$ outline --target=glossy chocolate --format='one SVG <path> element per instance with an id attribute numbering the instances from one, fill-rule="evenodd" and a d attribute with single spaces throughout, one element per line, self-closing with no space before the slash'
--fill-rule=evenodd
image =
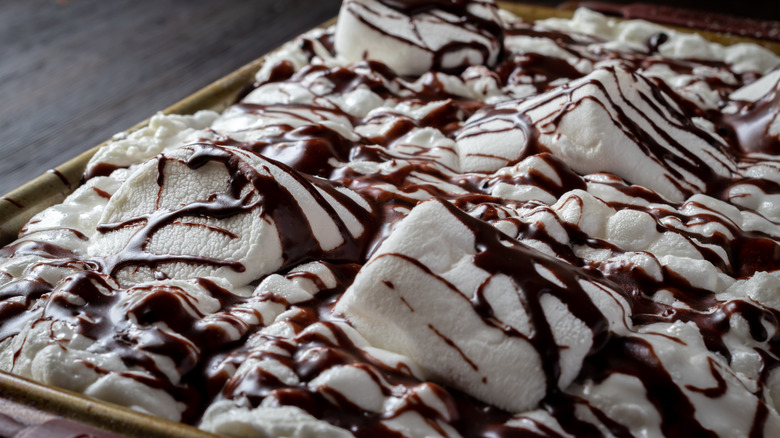
<path id="1" fill-rule="evenodd" d="M 545 293 L 558 298 L 592 332 L 593 344 L 575 384 L 599 383 L 614 375 L 636 376 L 660 416 L 662 433 L 670 437 L 715 436 L 698 421 L 691 393 L 715 400 L 727 393 L 722 367 L 712 360 L 701 371 L 716 381 L 716 386 L 680 388 L 650 344 L 631 330 L 654 323 L 693 323 L 700 331 L 707 349 L 729 363 L 733 358 L 727 342 L 732 316 L 744 319 L 762 362 L 751 436 L 761 436 L 770 403 L 761 390 L 780 361 L 780 311 L 746 300 L 724 301 L 664 266 L 657 277 L 619 256 L 631 252 L 557 219 L 568 241 L 558 241 L 544 223 L 505 217 L 509 209 L 551 213 L 550 206 L 537 200 L 520 201 L 492 195 L 499 184 L 534 187 L 558 200 L 571 191 L 601 186 L 622 194 L 627 201 L 604 201 L 611 209 L 644 212 L 655 221 L 657 232 L 678 236 L 723 274 L 739 279 L 780 267 L 779 236 L 758 230 L 746 231 L 712 207 L 690 200 L 683 204 L 668 203 L 656 193 L 614 176 L 579 175 L 539 141 L 540 129 L 555 128 L 576 101 L 541 126 L 510 107 L 486 103 L 449 92 L 438 72 L 427 73 L 416 85 L 373 60 L 332 68 L 316 62 L 297 70 L 287 61 L 276 65 L 265 83 L 330 84 L 333 95 L 364 89 L 396 102 L 445 102 L 422 119 L 383 110 L 360 118 L 330 106 L 314 104 L 264 105 L 238 102 L 230 111 L 258 116 L 296 110 L 342 117 L 355 125 L 383 122 L 390 128 L 350 140 L 325 124 L 285 125 L 250 142 L 221 137 L 185 145 L 194 153 L 185 165 L 194 170 L 214 161 L 227 167 L 230 177 L 226 191 L 177 210 L 167 210 L 97 227 L 102 234 L 141 224 L 128 245 L 114 256 L 89 258 L 45 242 L 25 241 L 0 249 L 3 258 L 38 256 L 42 263 L 74 271 L 56 285 L 33 275 L 0 286 L 0 341 L 20 333 L 25 324 L 62 323 L 95 342 L 94 350 L 118 354 L 124 364 L 144 371 L 124 375 L 168 392 L 186 407 L 182 420 L 197 425 L 206 407 L 215 400 L 246 399 L 250 405 L 290 405 L 362 437 L 398 435 L 381 422 L 413 410 L 444 435 L 443 422 L 465 436 L 560 436 L 552 427 L 528 418 L 536 432 L 507 425 L 512 415 L 438 383 L 419 381 L 408 368 L 392 368 L 355 345 L 343 329 L 344 319 L 331 311 L 334 303 L 398 221 L 424 197 L 444 200 L 449 213 L 473 232 L 478 250 L 472 262 L 486 273 L 508 275 L 525 294 L 525 303 L 535 331 L 526 337 L 542 359 L 548 392 L 538 408 L 554 417 L 564 432 L 576 436 L 632 436 L 627 427 L 598 407 L 557 387 L 561 351 L 538 302 Z M 111 278 L 120 270 L 180 263 L 244 270 L 242 263 L 193 256 L 149 254 L 145 249 L 158 229 L 186 217 L 225 217 L 256 209 L 279 225 L 284 262 L 278 273 L 288 279 L 307 278 L 317 286 L 314 299 L 294 305 L 274 293 L 243 297 L 205 278 L 191 281 L 219 301 L 220 311 L 204 315 L 184 288 L 161 284 L 122 288 Z M 702 109 L 660 80 L 636 76 L 665 107 L 656 108 L 666 121 L 746 166 L 752 153 L 780 154 L 778 139 L 767 132 L 778 111 L 777 89 L 756 103 L 737 102 L 738 112 L 727 115 Z M 416 129 L 431 126 L 453 141 L 469 120 L 502 120 L 509 129 L 521 129 L 528 139 L 518 159 L 505 165 L 512 166 L 531 156 L 541 160 L 551 171 L 532 169 L 519 174 L 459 173 L 431 158 L 431 151 L 402 149 L 401 138 Z M 263 156 L 316 194 L 318 189 L 350 206 L 340 188 L 348 187 L 370 201 L 374 215 L 354 206 L 349 210 L 368 231 L 357 240 L 342 225 L 343 245 L 327 252 L 320 249 L 296 199 L 272 178 L 262 175 L 225 151 L 229 145 Z M 780 194 L 780 185 L 767 179 L 717 175 L 680 141 L 658 127 L 652 119 L 637 120 L 613 100 L 601 104 L 643 152 L 683 179 L 693 175 L 705 182 L 703 193 L 729 203 L 729 187 L 747 183 L 770 195 Z M 693 74 L 697 67 L 721 69 L 732 81 L 710 81 L 722 100 L 753 77 L 747 74 L 736 75 L 723 63 L 661 59 L 657 50 L 669 37 L 662 33 L 650 36 L 644 49 L 625 54 L 591 45 L 597 40 L 512 22 L 503 30 L 486 25 L 479 28 L 494 35 L 548 38 L 566 52 L 592 62 L 621 59 L 622 68 L 645 68 L 662 64 L 675 71 Z M 500 86 L 527 84 L 549 99 L 572 96 L 579 88 L 558 84 L 585 76 L 565 59 L 532 53 L 506 53 L 492 72 Z M 379 414 L 367 410 L 334 391 L 321 391 L 307 384 L 323 372 L 336 366 L 352 366 L 366 371 L 386 394 L 394 394 L 406 402 Z M 616 333 L 581 285 L 583 281 L 617 292 L 630 308 L 626 332 Z M 381 0 L 385 6 L 412 15 L 440 8 L 467 22 L 485 24 L 468 13 L 465 1 L 417 1 Z M 260 332 L 270 324 L 254 306 L 262 302 L 296 310 L 285 321 L 296 333 L 291 339 Z M 299 383 L 289 384 L 261 367 L 241 374 L 234 371 L 249 360 L 277 360 L 294 373 Z M 470 304 L 481 319 L 512 336 L 525 336 L 499 322 L 479 289 Z M 319 275 L 289 270 L 310 260 L 321 260 L 338 281 L 330 288 Z M 442 400 L 446 413 L 432 409 L 416 392 L 423 386 Z M 182 379 L 172 382 L 154 359 L 155 355 L 168 357 Z M 705 130 L 690 117 L 712 116 L 720 137 Z M 581 256 L 583 248 L 607 252 L 612 257 L 598 262 Z M 383 171 L 361 172 L 349 163 L 388 164 Z M 110 174 L 114 167 L 99 163 L 84 178 Z M 166 155 L 159 155 L 157 185 L 165 185 Z M 516 235 L 504 234 L 492 226 L 504 220 L 516 226 Z M 556 258 L 525 245 L 524 241 L 542 242 Z M 668 293 L 685 306 L 668 304 L 655 297 Z M 557 282 L 538 276 L 536 266 L 545 266 Z M 591 413 L 603 429 L 577 414 L 583 409 Z M 430 330 L 455 349 L 457 343 L 430 326 Z M 313 40 L 302 41 L 307 55 L 314 58 Z M 696 226 L 717 225 L 721 231 L 706 234 Z M 315 41 L 332 50 L 330 33 Z M 581 85 L 604 90 L 605 84 L 594 80 Z M 648 135 L 647 124 L 662 132 L 659 138 Z M 264 195 L 249 203 L 247 189 Z M 688 187 L 677 186 L 687 197 L 695 195 Z M 462 359 L 476 369 L 474 361 L 461 352 Z M 324 336 L 311 327 L 327 330 L 333 336 Z M 101 198 L 112 196 L 95 188 Z M 603 69 L 615 75 L 614 65 Z M 99 373 L 110 372 L 90 364 Z"/>

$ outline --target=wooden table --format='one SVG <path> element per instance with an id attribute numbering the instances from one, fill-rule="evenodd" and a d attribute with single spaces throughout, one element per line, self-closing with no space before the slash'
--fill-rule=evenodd
<path id="1" fill-rule="evenodd" d="M 306 30 L 337 15 L 340 0 L 282 0 L 260 1 L 228 0 L 167 0 L 145 1 L 121 0 L 3 0 L 0 4 L 0 193 L 4 194 L 25 182 L 146 118 Z"/>

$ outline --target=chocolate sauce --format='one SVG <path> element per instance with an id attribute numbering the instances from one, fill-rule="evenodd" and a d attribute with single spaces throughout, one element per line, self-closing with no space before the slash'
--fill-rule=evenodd
<path id="1" fill-rule="evenodd" d="M 668 34 L 662 32 L 655 34 L 649 38 L 647 45 L 648 49 L 648 53 L 652 54 L 658 52 L 660 46 L 666 42 L 669 38 Z"/>
<path id="2" fill-rule="evenodd" d="M 501 79 L 503 84 L 512 85 L 523 83 L 527 83 L 527 78 L 533 78 L 533 84 L 539 93 L 551 88 L 550 83 L 562 79 L 578 79 L 584 75 L 565 60 L 558 58 L 532 53 L 519 55 L 512 59 L 507 59 L 496 67 L 496 71 Z"/>
<path id="3" fill-rule="evenodd" d="M 11 204 L 20 209 L 24 209 L 25 208 L 24 205 L 17 201 L 11 198 L 4 196 L 3 195 L 0 199 L 10 203 Z"/>
<path id="4" fill-rule="evenodd" d="M 50 169 L 46 172 L 53 174 L 58 177 L 58 178 L 68 189 L 72 189 L 71 184 L 68 180 L 66 176 L 56 169 Z"/>
<path id="5" fill-rule="evenodd" d="M 764 96 L 755 102 L 744 102 L 736 113 L 723 115 L 720 121 L 737 152 L 742 154 L 759 153 L 776 155 L 780 154 L 780 137 L 776 134 L 770 134 L 770 128 L 780 112 L 780 92 L 778 92 L 780 85 L 776 83 L 774 87 Z"/>
<path id="6" fill-rule="evenodd" d="M 703 182 L 702 193 L 735 204 L 728 194 L 738 185 L 750 185 L 767 194 L 780 194 L 780 183 L 767 178 L 741 176 L 741 166 L 754 163 L 756 153 L 779 154 L 780 144 L 768 129 L 780 106 L 776 89 L 756 102 L 731 102 L 738 110 L 732 114 L 700 107 L 664 82 L 632 74 L 632 85 L 651 90 L 635 104 L 625 99 L 626 89 L 611 94 L 597 79 L 559 86 L 585 76 L 570 59 L 594 63 L 619 60 L 620 66 L 603 67 L 615 79 L 619 69 L 648 69 L 659 64 L 679 74 L 692 74 L 702 66 L 719 71 L 705 81 L 725 103 L 731 92 L 758 77 L 752 72 L 736 74 L 721 62 L 663 59 L 657 52 L 669 36 L 657 33 L 635 52 L 622 53 L 603 47 L 598 39 L 516 23 L 507 24 L 506 30 L 469 12 L 465 0 L 380 0 L 385 6 L 410 16 L 443 9 L 458 18 L 452 23 L 475 34 L 503 40 L 503 36 L 544 38 L 572 57 L 565 59 L 534 53 L 506 53 L 489 74 L 499 87 L 529 85 L 546 97 L 521 112 L 517 110 L 528 98 L 490 104 L 452 92 L 446 74 L 432 71 L 416 79 L 400 77 L 380 62 L 366 60 L 344 68 L 314 61 L 297 71 L 289 60 L 277 64 L 266 81 L 249 86 L 242 95 L 263 84 L 289 82 L 313 89 L 325 83 L 336 96 L 364 89 L 391 103 L 362 117 L 347 113 L 320 96 L 307 104 L 237 104 L 228 111 L 289 121 L 243 142 L 224 135 L 185 146 L 193 153 L 183 162 L 158 155 L 156 211 L 114 223 L 99 224 L 98 234 L 133 228 L 136 233 L 116 255 L 91 258 L 44 240 L 20 242 L 0 249 L 0 259 L 35 259 L 36 266 L 61 269 L 64 277 L 49 282 L 33 270 L 0 276 L 0 341 L 45 324 L 62 324 L 94 342 L 91 352 L 116 354 L 131 371 L 117 374 L 168 393 L 185 407 L 183 421 L 196 425 L 212 401 L 244 399 L 255 406 L 294 406 L 362 437 L 399 436 L 382 421 L 417 412 L 428 427 L 444 435 L 450 426 L 464 437 L 560 437 L 557 429 L 529 416 L 522 419 L 525 429 L 508 425 L 513 415 L 438 383 L 419 381 L 408 365 L 389 366 L 354 344 L 331 308 L 393 228 L 420 200 L 434 198 L 474 234 L 478 251 L 472 262 L 491 276 L 506 275 L 516 284 L 534 330 L 525 335 L 499 320 L 484 295 L 489 279 L 466 298 L 485 323 L 528 341 L 542 359 L 547 396 L 535 407 L 551 415 L 565 433 L 575 436 L 632 436 L 629 427 L 574 392 L 558 386 L 562 350 L 540 303 L 545 295 L 558 299 L 588 330 L 593 341 L 575 385 L 601 384 L 615 374 L 637 379 L 659 416 L 662 433 L 670 437 L 715 436 L 697 419 L 695 397 L 722 399 L 730 389 L 726 366 L 734 360 L 727 338 L 735 319 L 744 320 L 756 354 L 761 358 L 750 436 L 760 437 L 771 414 L 765 389 L 780 360 L 780 311 L 747 299 L 725 299 L 660 264 L 657 276 L 621 256 L 631 253 L 564 221 L 551 206 L 538 200 L 514 200 L 492 195 L 499 184 L 535 187 L 558 201 L 570 191 L 606 187 L 622 196 L 622 201 L 603 200 L 610 209 L 645 212 L 656 221 L 655 232 L 680 239 L 716 270 L 737 280 L 780 267 L 780 238 L 768 232 L 747 229 L 702 203 L 672 204 L 657 193 L 611 174 L 579 175 L 540 141 L 541 129 L 556 129 L 567 112 L 581 104 L 572 97 L 582 87 L 592 87 L 605 97 L 597 101 L 627 138 L 675 178 L 670 180 L 686 198 L 696 191 L 682 183 L 694 176 Z M 314 299 L 293 305 L 273 291 L 242 297 L 206 278 L 188 280 L 219 309 L 210 311 L 186 288 L 163 283 L 121 287 L 112 277 L 124 270 L 152 269 L 155 279 L 168 279 L 167 265 L 176 263 L 243 272 L 245 264 L 200 256 L 153 254 L 147 248 L 156 232 L 167 226 L 204 227 L 230 240 L 240 237 L 219 227 L 192 222 L 191 218 L 224 218 L 253 213 L 272 220 L 278 227 L 284 262 L 277 272 L 288 280 L 308 278 L 318 291 Z M 436 154 L 458 153 L 401 144 L 404 137 L 422 128 L 433 128 L 450 141 L 484 134 L 467 128 L 496 120 L 508 122 L 503 129 L 521 129 L 526 139 L 510 167 L 532 156 L 547 166 L 510 173 L 463 173 L 439 162 Z M 646 336 L 684 348 L 685 340 L 657 331 L 638 332 L 636 328 L 656 323 L 695 324 L 710 355 L 700 372 L 712 377 L 710 386 L 682 385 Z M 224 191 L 173 210 L 159 206 L 168 166 L 183 165 L 195 172 L 210 162 L 222 164 L 230 175 Z M 253 153 L 303 186 L 327 212 L 345 243 L 327 252 L 320 247 L 298 200 L 272 177 L 244 162 L 230 147 Z M 382 412 L 368 411 L 329 386 L 315 387 L 309 383 L 335 367 L 352 367 L 366 374 L 384 395 L 402 401 Z M 646 113 L 644 107 L 663 117 L 663 122 L 700 140 L 732 175 L 720 175 Z M 628 306 L 624 319 L 630 327 L 618 334 L 581 284 L 585 283 Z M 295 332 L 289 337 L 266 333 L 263 306 L 291 310 L 281 322 Z M 473 48 L 486 61 L 490 48 L 471 42 L 453 43 L 432 51 L 436 71 L 447 54 Z M 332 289 L 317 274 L 289 269 L 312 260 L 322 260 L 338 282 Z M 354 216 L 365 232 L 355 237 L 323 196 L 328 196 Z M 347 138 L 328 123 L 334 119 L 356 126 L 378 125 L 384 128 Z M 565 98 L 556 114 L 536 124 L 528 113 L 557 97 Z M 456 350 L 472 369 L 479 370 L 477 363 L 431 323 L 428 332 Z M 286 380 L 251 362 L 277 360 L 297 379 Z M 441 103 L 421 118 L 392 108 L 399 103 L 414 105 Z M 97 162 L 83 177 L 107 176 L 118 167 Z M 691 122 L 694 116 L 712 120 L 717 136 Z M 315 56 L 315 42 L 304 38 L 299 45 L 310 60 Z M 368 210 L 342 192 L 348 187 L 370 203 Z M 515 235 L 504 234 L 492 226 L 504 220 L 515 226 Z M 181 379 L 172 379 L 158 364 L 165 357 Z M 332 32 L 315 41 L 334 54 Z M 610 255 L 595 261 L 580 256 L 585 249 Z M 421 392 L 428 391 L 444 408 L 434 410 Z M 85 361 L 84 365 L 101 376 L 114 372 Z M 547 248 L 554 258 L 523 244 L 532 241 Z M 530 219 L 534 213 L 551 217 L 551 225 Z M 64 229 L 85 243 L 90 238 L 75 229 Z M 665 293 L 684 305 L 672 305 L 658 298 Z M 419 261 L 408 259 L 428 275 L 434 274 Z M 98 196 L 110 200 L 111 194 L 93 187 Z M 392 279 L 384 279 L 385 287 L 396 289 Z M 540 266 L 556 281 L 538 274 Z"/>
<path id="7" fill-rule="evenodd" d="M 89 167 L 86 171 L 82 179 L 83 181 L 99 176 L 106 176 L 110 175 L 113 171 L 119 169 L 116 165 L 101 162 Z"/>

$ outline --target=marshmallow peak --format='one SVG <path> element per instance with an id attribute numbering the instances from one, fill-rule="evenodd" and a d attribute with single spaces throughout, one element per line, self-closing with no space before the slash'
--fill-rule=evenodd
<path id="1" fill-rule="evenodd" d="M 606 283 L 587 277 L 566 264 L 520 244 L 485 223 L 471 217 L 445 202 L 433 200 L 419 205 L 401 222 L 364 267 L 334 309 L 345 315 L 355 328 L 374 345 L 410 357 L 437 380 L 511 412 L 520 412 L 534 406 L 553 388 L 566 388 L 580 372 L 584 358 L 603 343 L 612 329 L 619 330 L 627 326 L 623 319 L 628 314 L 626 301 Z"/>
<path id="2" fill-rule="evenodd" d="M 336 259 L 356 257 L 361 251 L 358 240 L 365 230 L 364 218 L 368 205 L 357 193 L 315 177 L 306 178 L 283 165 L 242 149 L 205 142 L 183 147 L 150 160 L 136 170 L 109 201 L 99 222 L 98 232 L 89 245 L 89 255 L 98 258 L 122 285 L 163 278 L 186 278 L 215 275 L 225 276 L 237 288 L 265 275 L 309 257 L 327 255 Z"/>
<path id="3" fill-rule="evenodd" d="M 420 75 L 431 70 L 460 70 L 472 65 L 495 65 L 502 48 L 502 25 L 497 8 L 492 1 L 426 2 L 404 2 L 383 0 L 347 0 L 342 4 L 335 39 L 335 45 L 338 55 L 352 62 L 367 59 L 383 62 L 400 75 Z"/>
<path id="4" fill-rule="evenodd" d="M 595 70 L 584 77 L 529 99 L 506 102 L 476 114 L 469 120 L 457 139 L 462 171 L 492 171 L 515 162 L 539 149 L 548 150 L 579 173 L 611 172 L 632 183 L 648 187 L 672 202 L 681 202 L 693 193 L 705 191 L 715 181 L 733 176 L 736 166 L 727 146 L 716 133 L 692 122 L 659 83 L 619 66 L 611 66 Z"/>

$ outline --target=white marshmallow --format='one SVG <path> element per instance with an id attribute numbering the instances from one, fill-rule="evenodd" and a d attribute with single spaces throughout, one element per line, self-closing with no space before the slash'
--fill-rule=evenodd
<path id="1" fill-rule="evenodd" d="M 345 0 L 341 7 L 335 39 L 335 45 L 338 55 L 352 62 L 367 59 L 383 62 L 400 75 L 419 75 L 437 67 L 441 69 L 457 69 L 476 64 L 492 65 L 496 62 L 501 46 L 499 39 L 474 24 L 465 23 L 458 17 L 447 12 L 435 9 L 410 16 L 389 7 L 377 0 Z M 492 21 L 496 26 L 502 25 L 495 6 L 492 2 L 482 1 L 469 4 L 468 11 L 484 20 Z M 448 45 L 455 45 L 457 50 L 449 51 Z M 442 50 L 447 51 L 439 55 L 435 53 Z"/>
<path id="2" fill-rule="evenodd" d="M 394 230 L 359 273 L 354 282 L 338 302 L 335 311 L 344 314 L 356 329 L 374 345 L 408 356 L 438 380 L 494 405 L 513 412 L 520 412 L 536 404 L 546 395 L 548 377 L 542 365 L 540 353 L 530 340 L 541 327 L 535 325 L 536 318 L 544 318 L 549 326 L 560 354 L 560 377 L 556 385 L 564 389 L 575 378 L 592 345 L 594 336 L 585 323 L 573 315 L 568 303 L 551 294 L 539 297 L 541 315 L 531 315 L 523 303 L 534 299 L 527 295 L 539 291 L 524 291 L 507 275 L 489 273 L 476 265 L 474 259 L 481 250 L 475 234 L 440 201 L 430 201 L 418 205 Z M 604 309 L 611 318 L 619 317 L 608 326 L 621 326 L 627 306 L 615 293 L 582 278 L 580 285 L 596 307 Z M 552 288 L 569 288 L 573 285 L 562 283 L 544 263 L 562 264 L 539 254 L 539 259 L 533 262 L 538 275 Z M 491 310 L 492 320 L 486 319 L 474 309 L 477 290 Z M 517 335 L 509 335 L 489 321 L 498 321 Z M 621 301 L 620 310 L 608 310 Z"/>
<path id="3" fill-rule="evenodd" d="M 309 224 L 313 239 L 313 251 L 330 251 L 346 243 L 341 229 L 351 229 L 356 238 L 364 231 L 348 208 L 331 196 L 323 197 L 318 188 L 283 168 L 252 153 L 231 147 L 208 146 L 233 162 L 232 169 L 216 159 L 194 169 L 186 163 L 198 154 L 197 148 L 189 145 L 160 156 L 139 167 L 108 202 L 100 222 L 109 228 L 93 237 L 89 247 L 90 256 L 103 258 L 109 266 L 115 266 L 116 276 L 121 284 L 133 284 L 152 279 L 160 275 L 169 278 L 189 278 L 201 276 L 223 276 L 238 288 L 278 269 L 285 263 L 280 230 L 272 215 L 267 213 L 275 208 L 286 209 L 303 224 Z M 240 187 L 241 193 L 231 193 L 231 171 L 248 181 Z M 279 192 L 262 194 L 254 184 L 264 180 L 275 181 L 265 186 Z M 269 204 L 274 197 L 279 197 L 279 205 Z"/>

